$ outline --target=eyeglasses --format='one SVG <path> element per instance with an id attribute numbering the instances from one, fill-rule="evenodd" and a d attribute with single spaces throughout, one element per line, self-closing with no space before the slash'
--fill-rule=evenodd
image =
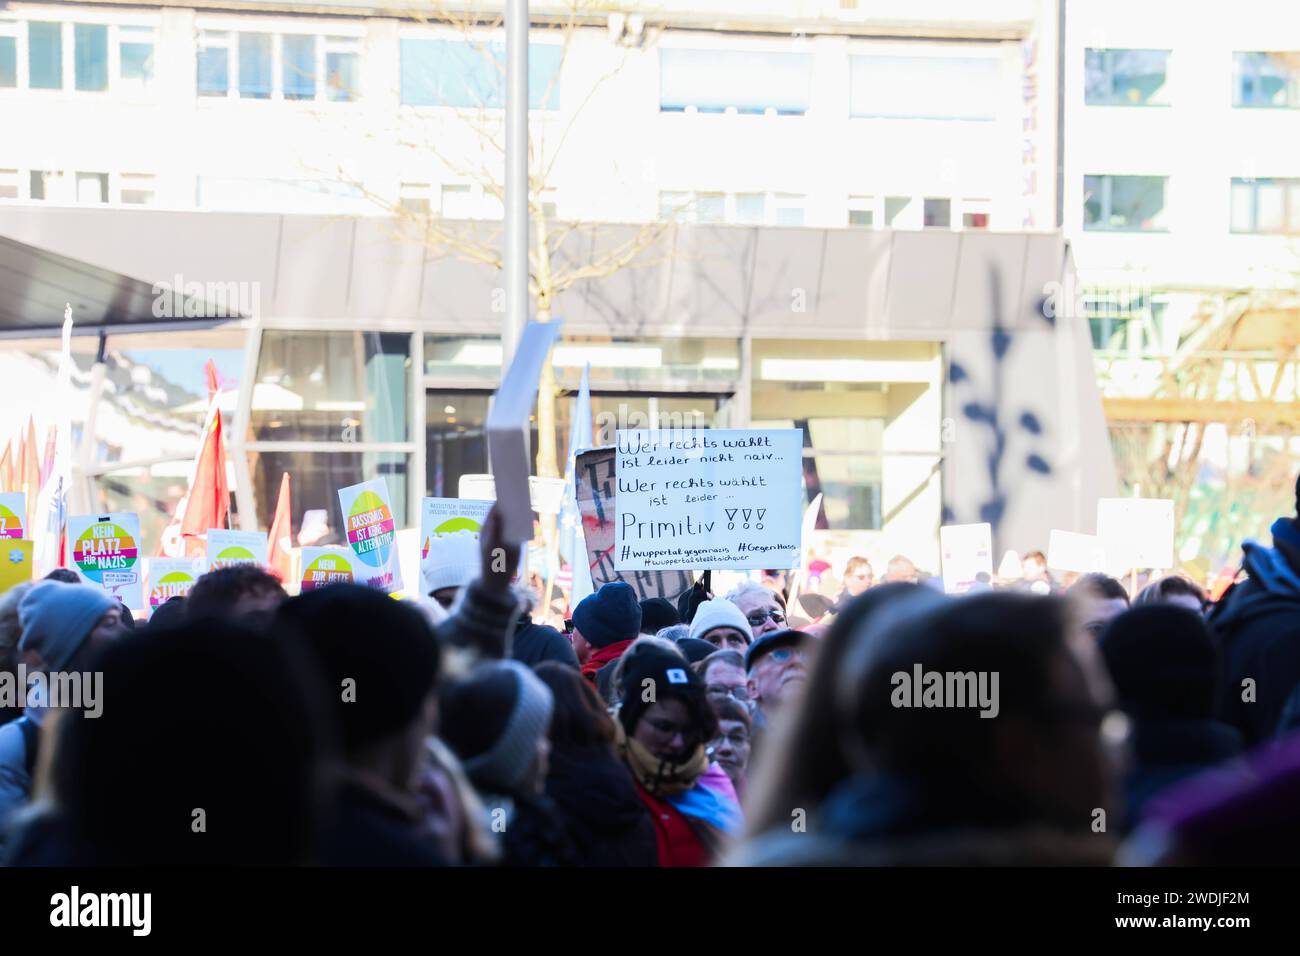
<path id="1" fill-rule="evenodd" d="M 741 703 L 747 703 L 750 697 L 747 685 L 740 685 L 732 686 L 716 684 L 706 685 L 706 694 L 711 697 L 730 697 Z"/>
<path id="2" fill-rule="evenodd" d="M 761 627 L 769 618 L 775 623 L 779 624 L 784 623 L 786 619 L 784 614 L 779 610 L 774 609 L 764 612 L 762 611 L 752 612 L 746 615 L 747 620 L 751 627 Z"/>

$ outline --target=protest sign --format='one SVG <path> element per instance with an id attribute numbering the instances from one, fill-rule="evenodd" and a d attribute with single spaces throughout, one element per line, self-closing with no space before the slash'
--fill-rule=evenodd
<path id="1" fill-rule="evenodd" d="M 341 547 L 307 547 L 302 549 L 302 571 L 299 592 L 304 593 L 327 585 L 341 583 L 355 583 L 365 572 L 358 570 L 355 566 L 355 558 L 350 549 Z"/>
<path id="2" fill-rule="evenodd" d="M 802 431 L 798 429 L 697 429 L 693 430 L 618 430 L 616 475 L 618 507 L 615 541 L 615 565 L 621 570 L 711 569 L 790 569 L 799 562 L 802 513 Z"/>
<path id="3" fill-rule="evenodd" d="M 579 453 L 575 460 L 575 491 L 592 584 L 596 588 L 613 581 L 623 581 L 633 587 L 640 600 L 661 596 L 675 603 L 678 596 L 694 583 L 686 570 L 664 571 L 621 571 L 615 568 L 613 557 L 617 510 L 615 476 L 615 448 L 608 446 Z"/>
<path id="4" fill-rule="evenodd" d="M 26 537 L 26 495 L 21 492 L 12 492 L 8 493 L 0 493 L 0 539 L 6 538 L 19 539 Z"/>
<path id="5" fill-rule="evenodd" d="M 540 514 L 558 514 L 561 508 L 565 487 L 564 479 L 546 478 L 530 475 L 528 480 L 530 508 Z M 485 500 L 490 503 L 496 501 L 495 481 L 491 475 L 466 474 L 460 477 L 458 484 L 458 491 L 461 500 Z"/>
<path id="6" fill-rule="evenodd" d="M 963 593 L 980 581 L 980 574 L 985 575 L 982 582 L 991 584 L 992 572 L 992 550 L 991 523 L 978 523 L 974 524 L 941 526 L 940 539 L 943 581 L 945 593 Z"/>
<path id="7" fill-rule="evenodd" d="M 511 543 L 525 543 L 533 537 L 533 522 L 528 479 L 531 469 L 529 452 L 530 416 L 537 393 L 541 368 L 560 329 L 559 322 L 530 323 L 524 328 L 511 363 L 495 395 L 486 423 L 491 470 L 496 482 L 497 496 L 502 508 L 503 538 Z"/>
<path id="8" fill-rule="evenodd" d="M 391 593 L 401 590 L 403 586 L 396 539 L 396 529 L 391 500 L 385 479 L 377 478 L 338 490 L 338 494 L 349 546 L 356 559 L 353 565 L 357 582 Z"/>
<path id="9" fill-rule="evenodd" d="M 421 500 L 420 557 L 422 563 L 428 555 L 431 539 L 463 531 L 472 533 L 476 539 L 493 503 L 489 500 L 476 500 L 448 498 L 426 497 Z M 421 581 L 422 593 L 429 594 L 430 587 L 429 582 L 423 579 L 423 563 L 421 569 Z"/>
<path id="10" fill-rule="evenodd" d="M 249 532 L 215 528 L 207 530 L 206 539 L 206 552 L 209 568 L 213 570 L 240 564 L 254 564 L 265 566 L 268 558 L 268 542 L 265 534 L 260 532 Z"/>
<path id="11" fill-rule="evenodd" d="M 81 578 L 88 583 L 101 587 L 131 609 L 144 609 L 143 579 L 140 554 L 140 523 L 137 513 L 110 513 L 103 515 L 71 516 L 68 520 L 68 534 L 73 565 Z"/>
<path id="12" fill-rule="evenodd" d="M 22 539 L 0 538 L 0 594 L 19 584 L 31 581 L 33 576 L 33 554 L 34 542 Z"/>
<path id="13" fill-rule="evenodd" d="M 1053 570 L 1082 573 L 1102 572 L 1106 570 L 1105 550 L 1098 536 L 1053 529 L 1050 531 L 1047 558 L 1048 567 Z"/>
<path id="14" fill-rule="evenodd" d="M 147 560 L 148 580 L 148 607 L 150 614 L 172 598 L 186 595 L 205 570 L 205 561 L 201 558 L 170 558 L 154 557 Z"/>
<path id="15" fill-rule="evenodd" d="M 1174 533 L 1174 509 L 1172 500 L 1135 498 L 1099 498 L 1097 509 L 1097 535 L 1104 549 L 1107 566 L 1117 574 L 1134 569 L 1169 569 L 1174 567 L 1173 541 Z"/>

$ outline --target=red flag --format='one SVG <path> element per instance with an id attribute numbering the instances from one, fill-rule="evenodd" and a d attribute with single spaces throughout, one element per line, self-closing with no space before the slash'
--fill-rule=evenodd
<path id="1" fill-rule="evenodd" d="M 225 527 L 229 506 L 229 493 L 225 452 L 222 440 L 221 414 L 213 402 L 203 443 L 195 462 L 195 470 L 180 530 L 181 539 L 185 542 L 187 554 L 193 539 L 205 539 L 208 529 Z"/>
<path id="2" fill-rule="evenodd" d="M 292 529 L 291 484 L 289 472 L 283 472 L 275 513 L 268 536 L 268 567 L 282 582 L 287 584 L 292 572 L 292 557 L 290 553 Z"/>
<path id="3" fill-rule="evenodd" d="M 205 365 L 206 378 L 210 402 L 215 399 L 220 390 L 218 373 L 213 359 L 208 359 Z"/>

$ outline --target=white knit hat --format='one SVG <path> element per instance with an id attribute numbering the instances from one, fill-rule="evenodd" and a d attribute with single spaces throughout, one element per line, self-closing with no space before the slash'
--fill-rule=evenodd
<path id="1" fill-rule="evenodd" d="M 477 536 L 471 531 L 459 531 L 441 536 L 431 537 L 428 543 L 428 552 L 421 562 L 422 593 L 426 596 L 439 589 L 453 587 L 464 587 L 478 576 L 480 568 L 480 548 Z"/>
<path id="2" fill-rule="evenodd" d="M 726 598 L 715 598 L 702 602 L 698 607 L 691 623 L 689 637 L 702 639 L 710 630 L 721 627 L 733 628 L 740 632 L 748 643 L 752 638 L 752 629 L 745 616 L 736 605 Z"/>

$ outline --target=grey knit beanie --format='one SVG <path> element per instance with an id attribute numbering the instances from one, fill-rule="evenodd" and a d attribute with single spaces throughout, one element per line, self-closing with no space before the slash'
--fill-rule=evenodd
<path id="1" fill-rule="evenodd" d="M 515 792 L 522 787 L 533 764 L 538 740 L 549 731 L 553 708 L 553 697 L 549 688 L 525 666 L 515 661 L 497 661 L 482 667 L 508 672 L 514 676 L 515 690 L 513 705 L 501 733 L 488 749 L 476 755 L 463 758 L 463 766 L 473 782 L 482 789 Z"/>

